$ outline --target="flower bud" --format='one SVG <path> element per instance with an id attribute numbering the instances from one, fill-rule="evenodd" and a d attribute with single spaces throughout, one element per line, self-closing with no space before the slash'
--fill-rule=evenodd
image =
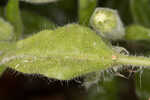
<path id="1" fill-rule="evenodd" d="M 107 8 L 96 8 L 96 9 L 93 14 L 90 20 L 90 23 L 91 25 L 97 32 L 99 34 L 103 37 L 110 40 L 116 40 L 121 39 L 124 35 L 125 34 L 123 25 L 119 16 L 116 10 L 114 10 Z"/>

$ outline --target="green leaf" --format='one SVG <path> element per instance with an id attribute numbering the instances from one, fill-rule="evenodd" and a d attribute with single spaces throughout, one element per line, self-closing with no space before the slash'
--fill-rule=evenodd
<path id="1" fill-rule="evenodd" d="M 4 56 L 8 53 L 10 52 L 8 51 L 15 50 L 16 46 L 16 43 L 11 41 L 0 41 L 0 63 L 1 61 L 3 57 Z M 2 64 L 0 64 L 0 65 L 1 65 Z"/>
<path id="2" fill-rule="evenodd" d="M 79 4 L 78 3 L 79 6 L 78 11 L 79 19 L 79 23 L 84 25 L 88 25 L 90 17 L 91 17 L 92 13 L 96 7 L 97 1 L 98 0 L 78 0 Z"/>
<path id="3" fill-rule="evenodd" d="M 140 25 L 138 25 L 134 24 L 136 25 L 131 25 L 127 27 L 126 26 L 126 31 L 125 38 L 126 40 L 135 41 L 150 41 L 150 29 L 148 28 L 146 28 Z"/>
<path id="4" fill-rule="evenodd" d="M 56 27 L 54 24 L 55 23 L 53 23 L 45 17 L 43 16 L 41 16 L 36 13 L 29 11 L 23 10 L 22 13 L 22 19 L 24 26 L 24 33 L 25 35 L 38 32 L 45 29 L 52 29 Z"/>
<path id="5" fill-rule="evenodd" d="M 35 73 L 42 74 L 48 77 L 54 78 L 62 80 L 68 80 L 90 72 L 93 72 L 98 70 L 102 70 L 106 68 L 111 66 L 113 62 L 112 57 L 114 53 L 111 48 L 106 45 L 98 35 L 89 28 L 75 24 L 71 24 L 63 27 L 57 28 L 57 29 L 53 31 L 49 30 L 42 31 L 33 36 L 28 38 L 24 40 L 18 41 L 17 46 L 17 50 L 11 51 L 4 56 L 6 57 L 3 57 L 2 61 L 5 61 L 5 59 L 10 59 L 5 62 L 2 62 L 6 65 L 11 67 L 12 68 L 24 73 L 30 73 L 28 74 Z"/>
<path id="6" fill-rule="evenodd" d="M 142 25 L 146 27 L 150 27 L 150 22 L 149 24 L 150 20 L 150 5 L 149 7 L 150 0 L 130 0 L 130 6 L 133 18 L 135 22 L 136 23 Z"/>
<path id="7" fill-rule="evenodd" d="M 13 36 L 14 32 L 13 28 L 10 24 L 10 23 L 7 22 L 1 18 L 0 19 L 0 41 L 2 41 L 11 40 Z"/>
<path id="8" fill-rule="evenodd" d="M 14 40 L 16 40 L 20 39 L 21 36 L 23 32 L 23 26 L 20 14 L 19 5 L 19 0 L 9 0 L 7 5 L 6 8 L 6 18 L 14 27 L 15 35 L 14 36 Z"/>
<path id="9" fill-rule="evenodd" d="M 140 25 L 134 24 L 130 24 L 132 25 L 127 26 L 125 30 L 125 34 L 126 32 L 124 39 L 125 37 L 126 42 L 131 45 L 132 45 L 133 51 L 140 52 L 140 54 L 143 54 L 147 56 L 149 54 L 150 48 L 149 43 L 150 45 L 150 29 Z"/>

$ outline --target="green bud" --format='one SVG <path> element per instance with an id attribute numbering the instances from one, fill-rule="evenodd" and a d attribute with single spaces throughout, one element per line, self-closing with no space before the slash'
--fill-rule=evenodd
<path id="1" fill-rule="evenodd" d="M 90 20 L 90 23 L 91 25 L 97 32 L 99 34 L 103 37 L 108 39 L 113 40 L 121 39 L 124 35 L 125 34 L 123 25 L 118 14 L 116 10 L 114 10 L 107 8 L 96 8 L 96 9 L 93 14 Z"/>
<path id="2" fill-rule="evenodd" d="M 0 41 L 10 40 L 12 37 L 14 32 L 13 28 L 10 24 L 10 23 L 7 22 L 1 18 L 0 19 Z"/>

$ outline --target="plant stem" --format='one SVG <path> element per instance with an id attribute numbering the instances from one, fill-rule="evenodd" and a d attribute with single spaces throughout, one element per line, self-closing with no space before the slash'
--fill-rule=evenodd
<path id="1" fill-rule="evenodd" d="M 128 64 L 130 65 L 137 66 L 150 66 L 150 58 L 144 57 L 138 56 L 140 57 L 134 56 L 130 56 L 122 55 L 118 57 L 116 61 L 117 61 L 117 64 L 129 65 Z"/>

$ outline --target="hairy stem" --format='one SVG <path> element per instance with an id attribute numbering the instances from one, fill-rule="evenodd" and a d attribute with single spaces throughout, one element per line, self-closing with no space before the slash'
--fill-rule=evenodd
<path id="1" fill-rule="evenodd" d="M 150 58 L 144 57 L 138 56 L 140 57 L 134 56 L 128 56 L 122 55 L 118 57 L 116 61 L 118 61 L 115 63 L 119 64 L 128 65 L 129 64 L 135 66 L 150 66 Z"/>

